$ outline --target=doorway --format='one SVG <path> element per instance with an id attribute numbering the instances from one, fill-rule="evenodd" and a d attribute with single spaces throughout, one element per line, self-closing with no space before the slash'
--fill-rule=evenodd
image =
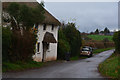
<path id="1" fill-rule="evenodd" d="M 45 42 L 43 42 L 43 53 L 42 62 L 45 62 L 46 58 L 46 53 L 49 48 L 49 43 Z"/>

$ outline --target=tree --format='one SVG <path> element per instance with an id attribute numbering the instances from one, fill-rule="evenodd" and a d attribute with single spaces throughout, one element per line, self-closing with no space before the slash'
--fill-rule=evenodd
<path id="1" fill-rule="evenodd" d="M 20 11 L 19 15 L 20 17 L 20 21 L 19 21 L 22 25 L 23 29 L 27 28 L 25 29 L 29 30 L 32 26 L 33 28 L 34 23 L 32 18 L 34 18 L 32 12 L 32 8 L 30 8 L 26 5 L 21 5 L 20 7 Z"/>
<path id="2" fill-rule="evenodd" d="M 70 53 L 71 51 L 71 56 L 78 56 L 80 52 L 80 48 L 82 44 L 81 33 L 76 29 L 75 24 L 76 23 L 69 23 L 65 26 L 64 31 L 64 33 L 66 37 L 68 42 L 69 42 L 71 50 Z"/>
<path id="3" fill-rule="evenodd" d="M 100 33 L 104 33 L 104 31 L 100 31 Z"/>
<path id="4" fill-rule="evenodd" d="M 12 3 L 8 6 L 7 11 L 11 17 L 11 21 L 12 25 L 11 23 L 12 26 L 11 26 L 13 30 L 19 28 L 19 26 L 17 22 L 19 22 L 20 18 L 19 13 L 20 8 L 19 4 L 15 3 Z"/>
<path id="5" fill-rule="evenodd" d="M 10 29 L 11 28 L 8 28 L 2 27 L 2 61 L 9 61 L 10 56 L 9 58 L 10 53 L 9 55 L 10 51 L 10 50 L 12 42 L 11 43 L 12 40 L 11 35 L 12 37 L 12 33 Z"/>
<path id="6" fill-rule="evenodd" d="M 59 33 L 58 36 L 59 34 L 58 39 L 58 58 L 63 59 L 65 57 L 65 53 L 70 52 L 70 56 L 72 57 L 79 56 L 80 52 L 80 48 L 82 45 L 81 33 L 76 29 L 75 24 L 76 23 L 70 23 L 62 25 L 59 29 Z"/>
<path id="7" fill-rule="evenodd" d="M 106 27 L 104 30 L 104 34 L 107 35 L 107 33 L 110 33 L 109 29 Z"/>
<path id="8" fill-rule="evenodd" d="M 43 6 L 44 8 L 43 3 L 38 5 L 38 6 L 34 8 L 30 7 L 29 7 L 26 5 L 21 5 L 17 3 L 12 3 L 8 6 L 7 11 L 10 15 L 12 17 L 11 22 L 12 20 L 12 25 L 13 29 L 20 29 L 20 27 L 23 27 L 24 30 L 26 28 L 28 30 L 32 27 L 33 27 L 34 24 L 37 24 L 37 26 L 39 22 L 40 24 L 44 19 L 45 18 L 44 15 L 45 12 Z M 20 24 L 21 24 L 23 25 L 19 27 Z"/>
<path id="9" fill-rule="evenodd" d="M 115 44 L 115 49 L 116 53 L 119 53 L 120 55 L 120 31 L 116 32 L 115 31 L 113 38 L 113 40 Z"/>
<path id="10" fill-rule="evenodd" d="M 99 30 L 97 29 L 96 28 L 95 34 L 99 34 Z"/>
<path id="11" fill-rule="evenodd" d="M 58 59 L 63 59 L 61 60 L 65 59 L 65 54 L 70 51 L 70 46 L 66 38 L 66 37 L 63 32 L 63 29 L 59 29 L 58 34 Z"/>
<path id="12" fill-rule="evenodd" d="M 36 41 L 36 34 L 35 34 L 31 32 L 30 31 L 30 30 L 33 26 L 34 24 L 38 24 L 38 22 L 41 23 L 44 19 L 44 9 L 42 4 L 41 4 L 34 8 L 30 7 L 29 7 L 26 5 L 16 3 L 12 3 L 8 6 L 7 11 L 9 15 L 10 13 L 11 19 L 12 33 L 11 38 L 11 42 L 10 49 L 6 47 L 9 55 L 9 61 L 13 62 L 20 61 L 26 62 L 32 59 L 32 56 L 34 53 Z M 22 33 L 24 34 L 21 34 Z"/>
<path id="13" fill-rule="evenodd" d="M 34 21 L 33 21 L 36 25 L 36 26 L 40 23 L 45 19 L 44 12 L 45 14 L 45 11 L 43 7 L 44 7 L 43 3 L 39 4 L 36 8 L 33 8 L 33 17 Z"/>

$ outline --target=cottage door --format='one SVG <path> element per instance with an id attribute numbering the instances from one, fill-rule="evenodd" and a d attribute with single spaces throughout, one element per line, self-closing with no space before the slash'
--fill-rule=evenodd
<path id="1" fill-rule="evenodd" d="M 43 43 L 43 54 L 42 61 L 43 63 L 46 59 L 46 51 L 48 50 L 49 44 L 50 43 L 44 42 Z"/>

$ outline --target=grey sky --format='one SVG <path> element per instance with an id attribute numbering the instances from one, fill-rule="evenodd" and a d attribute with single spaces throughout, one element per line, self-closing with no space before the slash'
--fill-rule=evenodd
<path id="1" fill-rule="evenodd" d="M 117 29 L 118 23 L 118 3 L 116 2 L 46 2 L 45 4 L 45 8 L 54 16 L 60 21 L 65 21 L 67 24 L 68 20 L 70 22 L 74 22 L 76 23 L 76 27 L 82 32 L 86 32 L 89 31 L 87 32 L 95 31 L 96 27 L 97 28 L 101 30 L 102 30 L 106 27 L 107 27 L 111 30 Z"/>

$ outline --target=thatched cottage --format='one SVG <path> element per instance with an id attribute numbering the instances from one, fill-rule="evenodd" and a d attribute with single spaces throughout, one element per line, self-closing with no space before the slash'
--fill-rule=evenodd
<path id="1" fill-rule="evenodd" d="M 43 23 L 39 23 L 38 28 L 37 36 L 38 34 L 37 40 L 38 38 L 36 45 L 36 52 L 34 56 L 33 57 L 34 60 L 38 62 L 45 61 L 49 61 L 56 60 L 57 58 L 57 42 L 58 38 L 57 40 L 58 34 L 58 28 L 60 24 L 60 22 L 45 9 L 45 15 L 44 13 L 45 17 L 45 21 L 44 19 Z M 39 3 L 33 0 L 32 2 L 27 1 L 23 2 L 22 1 L 24 0 L 8 0 L 8 1 L 6 0 L 1 1 L 3 2 L 3 9 L 11 2 L 17 2 L 21 4 L 25 4 L 31 7 L 34 7 L 39 4 Z M 8 2 L 5 2 L 6 1 Z"/>

